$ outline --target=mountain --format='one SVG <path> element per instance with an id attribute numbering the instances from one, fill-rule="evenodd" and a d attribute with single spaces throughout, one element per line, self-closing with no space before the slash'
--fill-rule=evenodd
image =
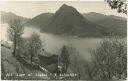
<path id="1" fill-rule="evenodd" d="M 84 14 L 85 19 L 86 18 L 90 21 L 102 26 L 105 27 L 107 33 L 112 34 L 112 33 L 116 35 L 117 34 L 121 34 L 126 35 L 127 31 L 127 19 L 125 18 L 112 15 L 106 15 L 93 12 L 86 14 Z"/>
<path id="2" fill-rule="evenodd" d="M 33 18 L 29 21 L 26 24 L 26 25 L 35 27 L 40 28 L 42 32 L 50 33 L 60 35 L 68 35 L 82 37 L 99 37 L 106 36 L 114 34 L 115 35 L 119 34 L 127 36 L 126 35 L 126 31 L 127 25 L 126 21 L 128 21 L 124 18 L 112 15 L 106 15 L 98 13 L 92 12 L 86 14 L 82 14 L 77 11 L 74 7 L 63 4 L 54 14 L 52 13 L 43 13 Z"/>
<path id="3" fill-rule="evenodd" d="M 11 21 L 12 20 L 19 19 L 24 23 L 28 21 L 30 19 L 26 18 L 25 18 L 21 16 L 19 16 L 11 12 L 7 12 L 1 11 L 1 23 L 7 23 Z"/>
<path id="4" fill-rule="evenodd" d="M 99 26 L 89 21 L 85 18 L 84 18 L 82 14 L 79 13 L 76 9 L 71 6 L 69 6 L 65 4 L 64 4 L 58 9 L 60 10 L 57 10 L 48 23 L 48 24 L 45 25 L 45 27 L 42 27 L 42 31 L 45 32 L 56 34 L 63 35 L 70 35 L 82 37 L 96 36 L 100 36 L 102 35 L 101 33 L 103 32 L 100 32 L 102 27 Z"/>
<path id="5" fill-rule="evenodd" d="M 26 26 L 41 27 L 44 27 L 49 21 L 53 15 L 53 13 L 43 13 L 33 18 L 26 23 Z"/>
<path id="6" fill-rule="evenodd" d="M 108 30 L 107 29 L 108 33 L 112 33 L 116 35 L 119 34 L 125 35 L 126 37 L 127 31 L 127 20 L 123 19 L 113 18 L 116 16 L 110 16 L 106 18 L 101 20 L 96 21 L 96 23 L 107 28 Z"/>
<path id="7" fill-rule="evenodd" d="M 126 18 L 121 17 L 113 15 L 106 15 L 99 13 L 93 12 L 89 12 L 91 13 L 86 13 L 88 14 L 84 13 L 83 15 L 85 18 L 92 22 L 96 22 L 97 21 L 102 20 L 109 17 L 113 19 L 115 19 L 124 21 L 125 20 L 126 22 Z"/>
<path id="8" fill-rule="evenodd" d="M 101 20 L 107 17 L 107 15 L 102 14 L 94 12 L 92 12 L 85 14 L 85 13 L 82 15 L 90 21 L 93 22 L 100 20 Z"/>

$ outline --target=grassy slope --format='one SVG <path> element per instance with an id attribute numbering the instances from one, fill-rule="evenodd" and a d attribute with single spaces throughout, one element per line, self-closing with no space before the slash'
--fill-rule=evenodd
<path id="1" fill-rule="evenodd" d="M 11 50 L 4 47 L 1 47 L 1 55 L 2 59 L 1 57 L 2 64 L 2 68 L 3 66 L 2 71 L 3 72 L 5 73 L 3 74 L 9 73 L 13 73 L 14 75 L 17 74 L 22 74 L 23 72 L 23 74 L 38 73 L 43 73 L 40 71 L 36 71 L 38 70 L 31 69 L 25 66 L 21 63 L 11 54 Z M 40 76 L 36 77 L 31 77 L 33 76 L 29 77 L 24 77 L 26 76 L 22 77 L 17 77 L 19 78 L 15 77 L 4 77 L 4 79 L 48 79 L 48 77 L 38 77 Z"/>

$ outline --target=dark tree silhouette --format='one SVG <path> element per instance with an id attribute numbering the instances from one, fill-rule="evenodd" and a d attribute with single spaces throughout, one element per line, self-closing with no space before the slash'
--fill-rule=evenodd
<path id="1" fill-rule="evenodd" d="M 69 65 L 69 54 L 67 49 L 65 45 L 64 47 L 63 45 L 61 53 L 60 58 L 59 58 L 61 63 L 62 63 L 63 70 L 62 73 L 66 73 L 67 71 L 67 69 Z"/>
<path id="2" fill-rule="evenodd" d="M 19 44 L 21 40 L 21 36 L 23 33 L 23 25 L 20 20 L 21 19 L 15 19 L 17 20 L 11 21 L 9 23 L 8 34 L 8 38 L 13 42 L 14 48 L 12 55 L 13 54 L 15 54 L 17 49 L 18 49 Z"/>
<path id="3" fill-rule="evenodd" d="M 33 59 L 38 59 L 38 55 L 42 47 L 42 42 L 39 35 L 34 32 L 34 34 L 33 32 L 29 40 L 29 49 L 28 47 L 30 54 L 31 62 L 32 64 Z M 36 58 L 33 58 L 34 57 Z"/>
<path id="4" fill-rule="evenodd" d="M 126 1 L 128 0 L 106 0 L 109 5 L 111 8 L 112 9 L 118 9 L 116 10 L 120 13 L 124 13 L 127 14 L 127 5 Z"/>

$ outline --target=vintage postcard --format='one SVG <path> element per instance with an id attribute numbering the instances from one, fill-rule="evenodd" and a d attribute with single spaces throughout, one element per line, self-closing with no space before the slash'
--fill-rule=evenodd
<path id="1" fill-rule="evenodd" d="M 86 80 L 84 81 L 97 80 L 105 81 L 109 80 L 114 81 L 120 80 L 121 81 L 127 79 L 127 37 L 127 5 L 125 0 L 106 0 L 104 1 L 4 1 L 0 3 L 1 8 L 0 13 L 1 19 L 0 23 L 1 23 L 0 29 L 1 31 L 1 80 Z"/>

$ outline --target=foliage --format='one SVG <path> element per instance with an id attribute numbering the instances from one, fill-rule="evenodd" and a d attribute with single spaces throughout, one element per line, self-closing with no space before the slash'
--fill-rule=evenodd
<path id="1" fill-rule="evenodd" d="M 42 42 L 39 35 L 34 32 L 33 32 L 29 40 L 29 48 L 28 49 L 30 53 L 31 57 L 31 63 L 33 59 L 33 57 L 38 58 L 38 55 L 42 47 Z"/>
<path id="2" fill-rule="evenodd" d="M 19 52 L 21 57 L 22 56 L 28 60 L 29 58 L 32 64 L 33 59 L 34 60 L 38 60 L 38 56 L 41 52 L 42 54 L 42 51 L 43 47 L 42 42 L 39 35 L 37 33 L 33 32 L 31 36 L 32 37 L 26 38 L 22 38 L 22 39 L 21 43 L 19 47 L 18 54 Z"/>
<path id="3" fill-rule="evenodd" d="M 18 48 L 21 40 L 21 36 L 23 33 L 23 25 L 19 19 L 15 19 L 17 20 L 11 21 L 9 23 L 8 34 L 8 38 L 13 42 L 14 48 L 13 54 L 15 54 L 16 49 Z"/>
<path id="4" fill-rule="evenodd" d="M 125 39 L 118 37 L 111 37 L 107 38 L 104 38 L 103 43 L 102 41 L 98 49 L 97 47 L 97 50 L 92 50 L 90 51 L 92 56 L 93 67 L 92 72 L 91 74 L 93 79 L 103 79 L 101 80 L 105 79 L 108 80 L 112 79 L 110 80 L 115 79 L 117 80 L 122 79 L 126 79 L 127 75 L 127 50 L 126 43 Z"/>
<path id="5" fill-rule="evenodd" d="M 74 79 L 90 79 L 88 75 L 88 72 L 85 72 L 88 70 L 90 62 L 84 59 L 79 53 L 76 49 L 77 48 L 75 48 L 71 45 L 72 46 L 68 46 L 67 48 L 69 52 L 70 56 L 69 54 L 69 60 L 70 62 L 68 70 L 68 73 L 73 73 L 74 75 L 74 73 L 78 75 L 74 77 L 76 78 Z"/>
<path id="6" fill-rule="evenodd" d="M 9 23 L 8 34 L 8 38 L 12 41 L 14 41 L 15 39 L 15 35 L 17 37 L 16 40 L 17 40 L 21 38 L 21 36 L 23 33 L 23 24 L 19 21 L 21 20 L 16 19 L 18 20 L 10 21 Z"/>
<path id="7" fill-rule="evenodd" d="M 128 0 L 107 0 L 107 2 L 111 8 L 112 9 L 118 9 L 116 10 L 120 13 L 124 13 L 127 14 L 127 5 L 126 1 Z"/>
<path id="8" fill-rule="evenodd" d="M 70 55 L 69 57 L 70 65 L 69 64 L 70 71 L 68 69 L 68 72 L 71 72 L 76 73 L 78 75 L 76 79 L 88 79 L 93 80 L 91 79 L 96 80 L 113 80 L 126 79 L 127 73 L 126 75 L 127 71 L 127 57 L 126 42 L 125 38 L 115 37 L 108 37 L 104 38 L 102 42 L 101 42 L 99 47 L 95 50 L 90 50 L 90 52 L 92 56 L 92 60 L 91 62 L 84 60 L 83 60 L 82 56 L 80 56 L 76 49 L 70 46 L 69 48 L 68 46 L 68 50 Z"/>
<path id="9" fill-rule="evenodd" d="M 29 49 L 29 38 L 22 38 L 22 40 L 18 50 L 18 53 L 21 53 L 18 55 L 24 56 L 26 58 L 30 58 L 30 54 L 29 56 L 30 52 L 28 49 Z"/>
<path id="10" fill-rule="evenodd" d="M 59 59 L 60 63 L 62 63 L 63 69 L 63 73 L 66 73 L 67 69 L 69 65 L 69 54 L 66 46 L 63 46 L 62 51 L 61 49 L 61 53 Z"/>

